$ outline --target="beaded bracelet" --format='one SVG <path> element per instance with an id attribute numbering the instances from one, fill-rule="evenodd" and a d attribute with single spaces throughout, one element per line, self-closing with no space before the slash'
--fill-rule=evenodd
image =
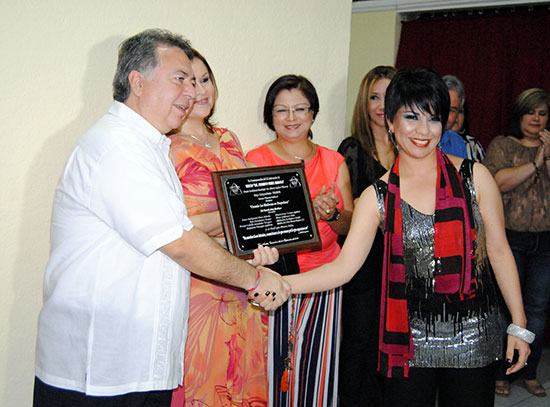
<path id="1" fill-rule="evenodd" d="M 529 344 L 531 344 L 535 339 L 536 335 L 532 332 L 518 325 L 511 323 L 507 328 L 506 333 L 517 338 L 521 339 Z"/>
<path id="2" fill-rule="evenodd" d="M 261 275 L 260 270 L 257 266 L 256 271 L 257 269 L 257 276 L 255 284 L 253 287 L 247 290 L 249 292 L 251 292 L 257 289 L 259 285 L 261 280 Z"/>

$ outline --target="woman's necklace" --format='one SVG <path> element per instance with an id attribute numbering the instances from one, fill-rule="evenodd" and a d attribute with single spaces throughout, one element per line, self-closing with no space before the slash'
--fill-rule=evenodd
<path id="1" fill-rule="evenodd" d="M 212 145 L 209 143 L 208 143 L 207 139 L 204 141 L 197 137 L 192 134 L 182 132 L 182 134 L 186 135 L 194 139 L 204 145 L 205 148 L 210 149 L 212 148 Z"/>
<path id="2" fill-rule="evenodd" d="M 308 145 L 308 149 L 306 155 L 302 157 L 302 156 L 295 155 L 288 152 L 283 145 L 278 139 L 277 141 L 278 143 L 287 156 L 293 157 L 295 159 L 302 161 L 306 161 L 309 156 L 310 156 L 312 148 L 312 143 L 309 142 L 309 140 L 307 141 Z"/>

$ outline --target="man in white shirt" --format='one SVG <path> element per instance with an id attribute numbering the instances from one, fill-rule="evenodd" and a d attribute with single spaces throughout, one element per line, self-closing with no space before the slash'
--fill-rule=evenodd
<path id="1" fill-rule="evenodd" d="M 266 268 L 256 268 L 231 255 L 205 234 L 193 226 L 187 215 L 180 183 L 170 159 L 169 140 L 163 134 L 180 126 L 195 98 L 190 44 L 181 37 L 167 31 L 155 29 L 142 32 L 124 41 L 119 51 L 119 60 L 113 84 L 115 101 L 106 115 L 84 134 L 70 155 L 56 190 L 51 223 L 51 252 L 44 279 L 44 304 L 39 318 L 36 359 L 34 406 L 170 406 L 171 389 L 182 383 L 185 340 L 187 332 L 189 270 L 201 276 L 243 288 L 267 310 L 277 308 L 290 295 L 290 288 L 279 275 Z"/>

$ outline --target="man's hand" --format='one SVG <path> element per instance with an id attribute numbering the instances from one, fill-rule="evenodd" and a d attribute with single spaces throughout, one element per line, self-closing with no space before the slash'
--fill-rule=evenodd
<path id="1" fill-rule="evenodd" d="M 260 281 L 258 287 L 250 293 L 247 297 L 267 311 L 275 310 L 286 301 L 291 293 L 291 287 L 279 274 L 267 268 L 260 266 L 256 267 L 260 272 Z"/>

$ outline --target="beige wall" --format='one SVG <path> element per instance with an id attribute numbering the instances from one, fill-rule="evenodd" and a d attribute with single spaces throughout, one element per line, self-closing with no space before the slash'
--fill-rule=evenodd
<path id="1" fill-rule="evenodd" d="M 185 34 L 210 61 L 219 83 L 220 95 L 216 117 L 220 124 L 231 128 L 239 135 L 246 150 L 269 140 L 270 135 L 261 122 L 261 106 L 268 84 L 282 73 L 299 73 L 308 76 L 316 86 L 321 99 L 321 112 L 314 126 L 315 141 L 330 147 L 337 147 L 345 125 L 345 106 L 350 27 L 351 3 L 338 0 L 325 0 L 319 9 L 317 0 L 281 0 L 274 2 L 263 0 L 165 0 L 161 2 L 138 0 L 109 0 L 81 1 L 27 0 L 3 5 L 0 20 L 2 31 L 0 75 L 2 82 L 0 97 L 0 115 L 2 146 L 0 181 L 1 200 L 0 233 L 0 406 L 31 406 L 36 322 L 42 299 L 42 277 L 49 251 L 49 221 L 54 188 L 67 155 L 78 137 L 105 112 L 111 102 L 111 82 L 115 66 L 117 46 L 123 38 L 149 27 L 163 27 Z"/>
<path id="2" fill-rule="evenodd" d="M 378 65 L 393 65 L 395 61 L 400 29 L 400 24 L 396 11 L 383 11 L 379 12 L 359 13 L 352 14 L 351 29 L 350 55 L 347 88 L 346 136 L 350 136 L 350 126 L 358 90 L 362 79 L 369 70 Z"/>

